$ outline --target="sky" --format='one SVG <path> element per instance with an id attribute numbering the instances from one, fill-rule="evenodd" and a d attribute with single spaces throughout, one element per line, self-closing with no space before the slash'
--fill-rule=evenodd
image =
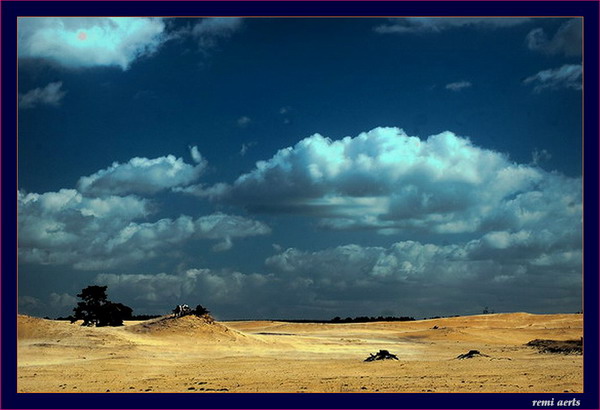
<path id="1" fill-rule="evenodd" d="M 131 306 L 136 314 L 165 314 L 178 304 L 204 305 L 219 319 L 328 319 L 338 316 L 431 316 L 477 314 L 483 311 L 549 313 L 582 311 L 582 20 L 570 18 L 29 18 L 18 19 L 18 312 L 51 317 L 70 315 L 82 288 L 91 285 L 108 286 L 108 299 Z"/>

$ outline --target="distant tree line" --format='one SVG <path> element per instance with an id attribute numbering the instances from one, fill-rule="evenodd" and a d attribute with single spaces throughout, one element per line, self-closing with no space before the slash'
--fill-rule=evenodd
<path id="1" fill-rule="evenodd" d="M 139 315 L 132 315 L 130 320 L 139 321 L 153 319 L 157 318 L 163 315 L 155 314 L 141 314 Z"/>
<path id="2" fill-rule="evenodd" d="M 382 316 L 374 317 L 361 316 L 353 318 L 349 317 L 343 319 L 339 317 L 336 317 L 330 320 L 331 323 L 359 323 L 376 322 L 387 321 L 391 322 L 396 321 L 414 321 L 415 319 L 414 317 L 402 316 L 401 317 L 389 316 L 384 317 Z"/>

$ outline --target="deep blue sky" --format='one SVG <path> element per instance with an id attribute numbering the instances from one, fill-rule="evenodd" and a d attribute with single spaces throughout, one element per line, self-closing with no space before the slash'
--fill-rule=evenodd
<path id="1" fill-rule="evenodd" d="M 110 297 L 133 307 L 137 313 L 163 313 L 177 303 L 205 304 L 219 317 L 312 317 L 391 314 L 416 316 L 479 313 L 485 305 L 500 311 L 579 311 L 581 302 L 581 25 L 577 19 L 442 19 L 422 20 L 354 18 L 138 19 L 127 20 L 31 19 L 19 20 L 19 248 L 19 311 L 41 315 L 68 314 L 80 289 L 91 283 L 108 284 Z M 343 147 L 346 166 L 338 167 L 336 147 Z M 406 148 L 417 141 L 407 136 L 420 138 L 420 152 Z M 93 176 L 91 186 L 81 182 L 85 176 Z"/>

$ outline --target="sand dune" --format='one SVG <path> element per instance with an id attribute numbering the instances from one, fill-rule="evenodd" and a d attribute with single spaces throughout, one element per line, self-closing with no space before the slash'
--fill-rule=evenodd
<path id="1" fill-rule="evenodd" d="M 213 320 L 210 316 L 206 315 L 200 317 L 192 315 L 176 318 L 171 315 L 168 315 L 129 326 L 124 329 L 127 332 L 141 334 L 148 336 L 161 338 L 168 337 L 182 338 L 184 342 L 188 341 L 217 343 L 226 342 L 241 342 L 250 341 L 252 338 L 247 335 L 226 326 Z"/>
<path id="2" fill-rule="evenodd" d="M 265 321 L 214 322 L 208 317 L 187 316 L 180 318 L 163 317 L 116 328 L 94 328 L 24 316 L 18 316 L 18 387 L 21 392 L 83 391 L 88 392 L 225 392 L 522 392 L 581 392 L 583 384 L 582 355 L 541 354 L 524 344 L 533 339 L 579 339 L 583 333 L 582 314 L 534 315 L 523 313 L 510 313 L 448 318 L 408 322 L 387 322 L 332 324 Z M 399 357 L 398 361 L 363 362 L 366 356 L 385 348 Z M 456 361 L 456 356 L 475 348 L 488 356 Z"/>

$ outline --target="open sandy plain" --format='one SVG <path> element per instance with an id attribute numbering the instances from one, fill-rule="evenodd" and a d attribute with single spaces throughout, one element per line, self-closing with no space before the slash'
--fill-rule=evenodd
<path id="1" fill-rule="evenodd" d="M 583 334 L 582 315 L 568 314 L 546 315 L 512 313 L 448 318 L 408 322 L 380 322 L 353 324 L 288 323 L 269 321 L 216 322 L 192 316 L 173 319 L 165 317 L 143 322 L 131 322 L 119 328 L 93 328 L 24 316 L 18 316 L 18 392 L 439 392 L 581 392 L 583 388 L 583 361 L 581 355 L 543 354 L 524 344 L 533 339 L 579 339 Z M 385 349 L 398 356 L 399 360 L 364 362 L 365 358 L 381 349 Z M 476 349 L 486 355 L 458 361 L 456 356 Z"/>

